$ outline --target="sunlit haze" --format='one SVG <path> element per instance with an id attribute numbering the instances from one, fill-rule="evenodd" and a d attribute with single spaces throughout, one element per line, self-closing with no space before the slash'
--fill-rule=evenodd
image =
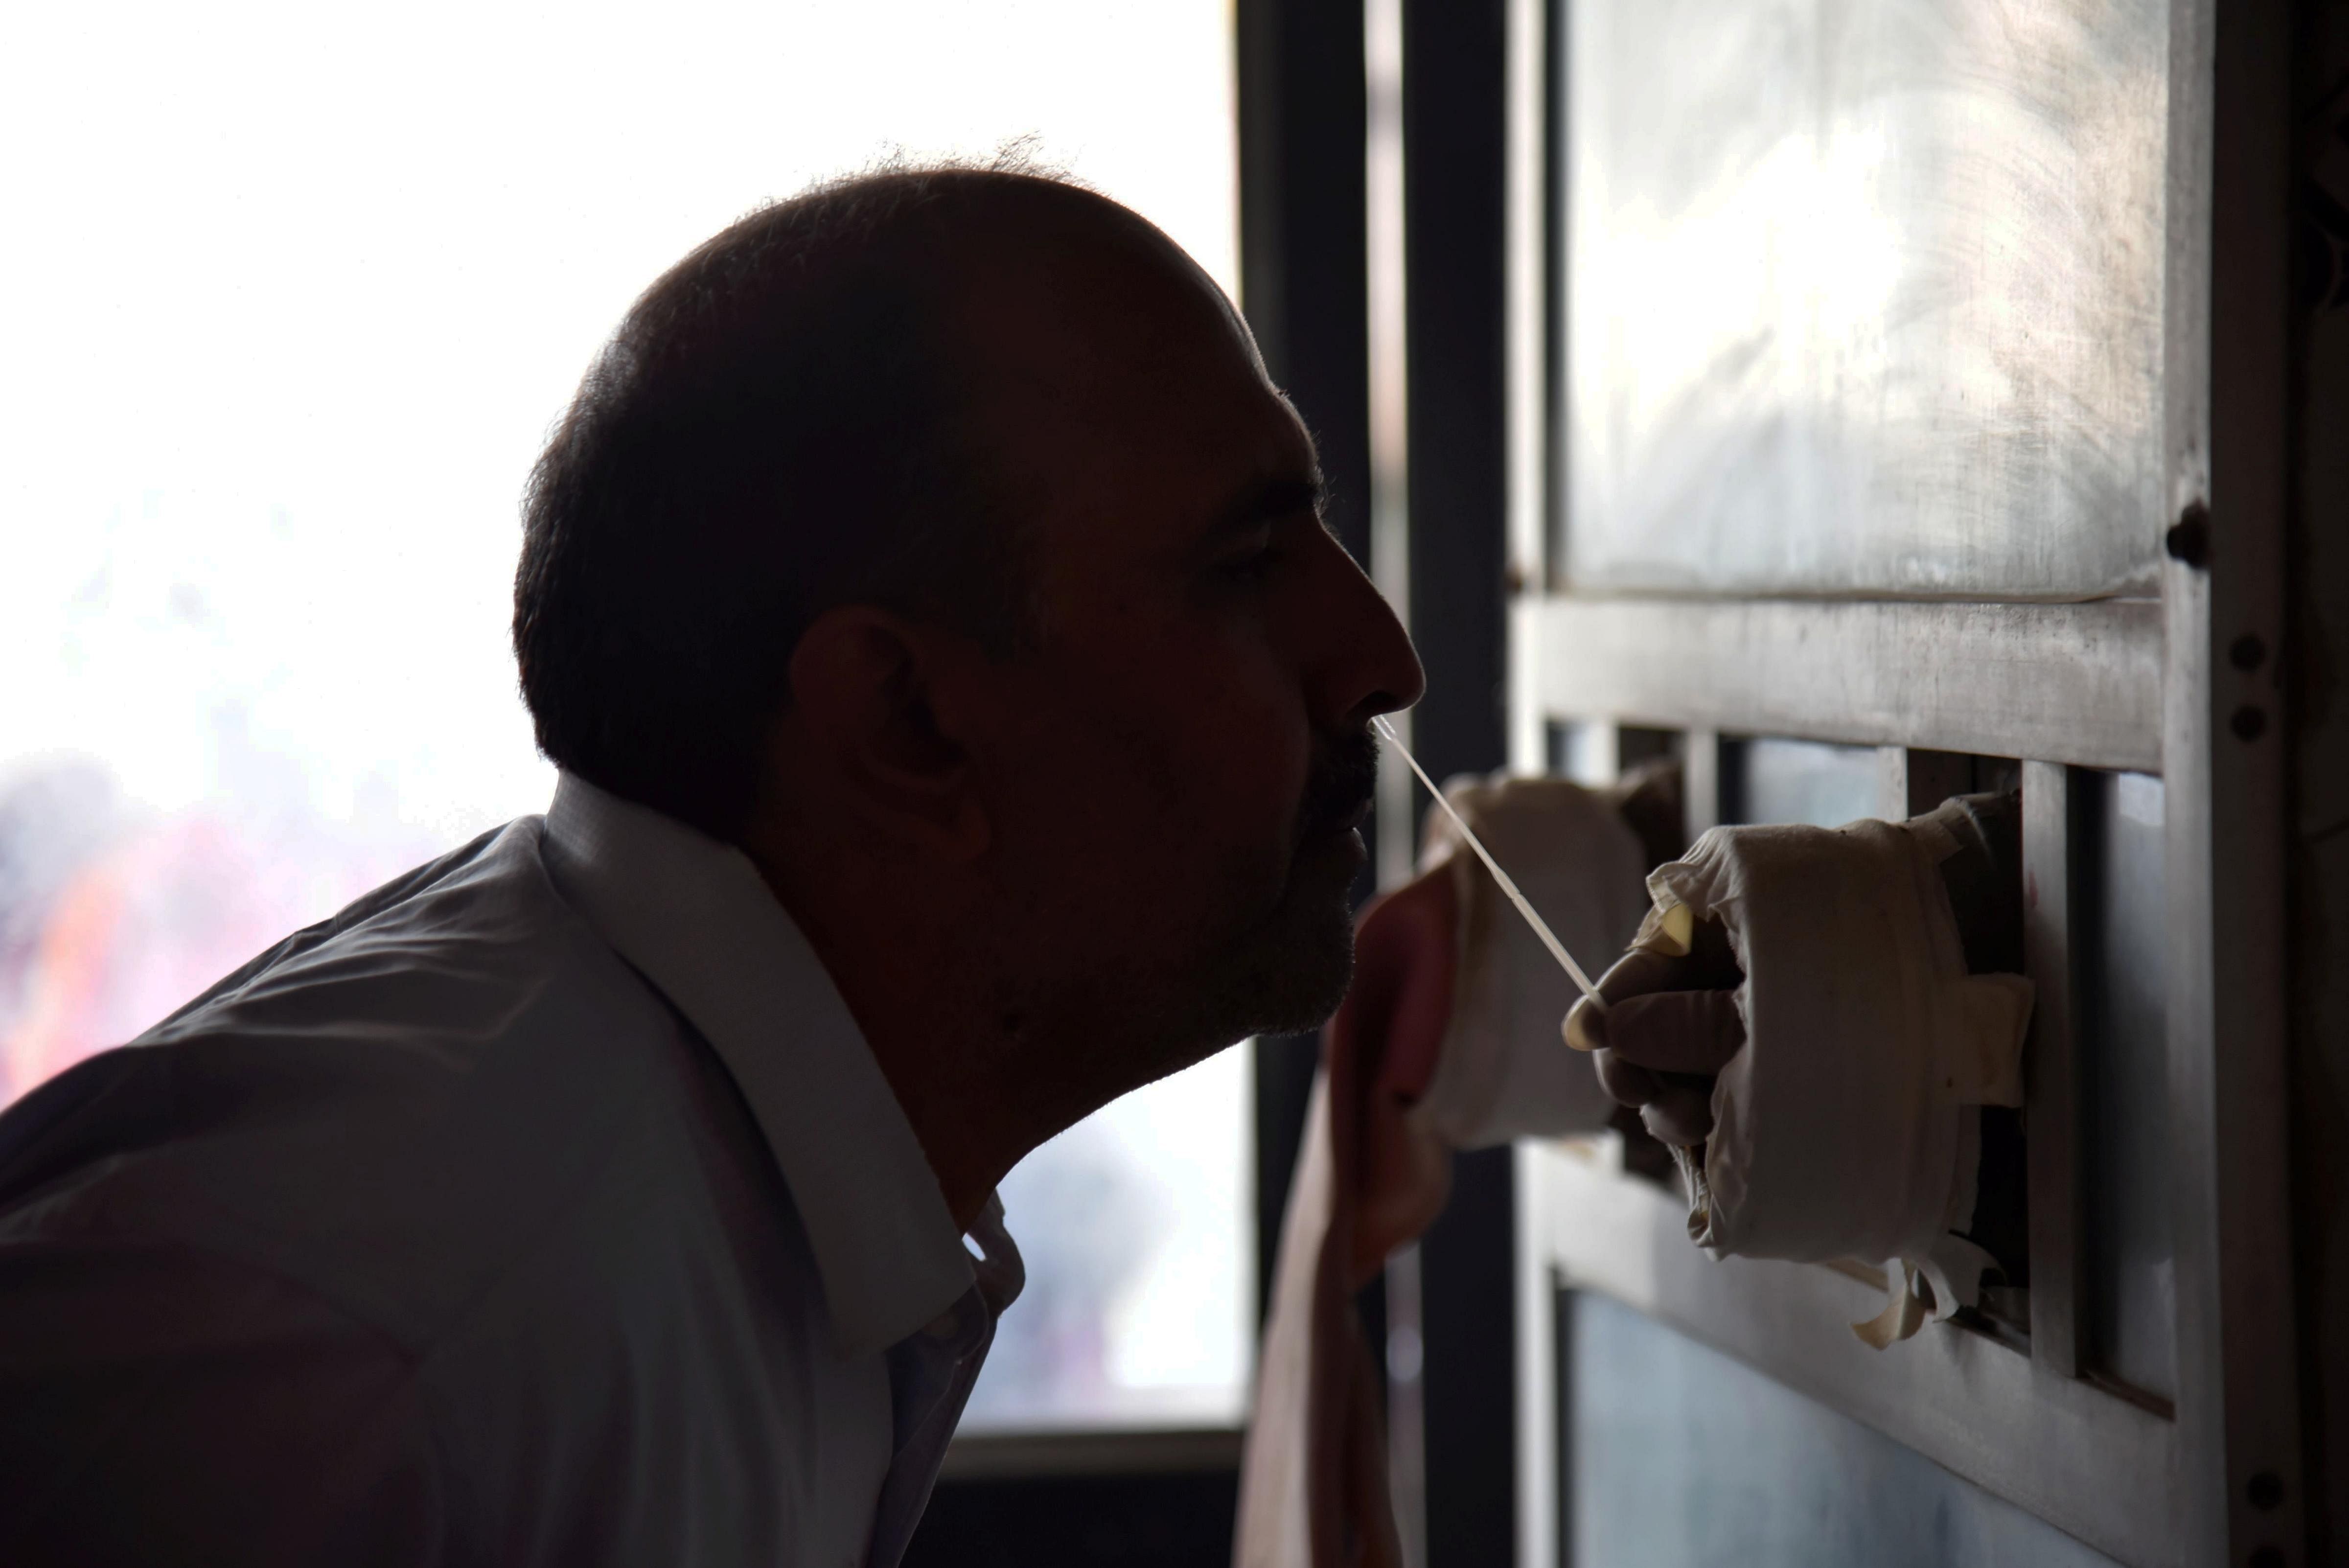
<path id="1" fill-rule="evenodd" d="M 0 1103 L 90 1051 L 128 1039 L 259 949 L 407 866 L 548 800 L 553 775 L 532 744 L 506 641 L 520 487 L 588 360 L 637 292 L 693 244 L 761 202 L 895 155 L 988 158 L 1015 144 L 1154 218 L 1228 287 L 1235 273 L 1236 189 L 1228 0 L 521 6 L 473 2 L 384 8 L 251 4 L 14 6 L 0 27 L 0 187 L 13 243 L 0 252 Z M 1236 1417 L 1245 1360 L 1244 1069 L 1237 1052 L 1089 1127 L 1006 1184 L 1009 1210 L 1111 1205 L 1162 1239 L 1107 1268 L 1040 1246 L 1035 1324 L 1075 1301 L 1092 1338 L 1028 1356 L 1029 1388 L 984 1391 L 975 1413 L 1005 1421 Z"/>

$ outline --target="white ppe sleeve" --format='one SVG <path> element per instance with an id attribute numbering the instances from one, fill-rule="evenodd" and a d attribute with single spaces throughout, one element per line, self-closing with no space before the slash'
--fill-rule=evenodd
<path id="1" fill-rule="evenodd" d="M 1452 1017 L 1435 1072 L 1413 1114 L 1454 1147 L 1475 1149 L 1525 1137 L 1560 1137 L 1603 1128 L 1615 1109 L 1587 1059 L 1563 1045 L 1558 1026 L 1580 993 L 1440 811 L 1430 810 L 1422 866 L 1449 865 L 1459 892 L 1461 949 Z M 1610 795 L 1555 778 L 1496 776 L 1450 782 L 1445 795 L 1588 972 L 1601 974 L 1630 942 L 1648 909 L 1643 849 Z"/>

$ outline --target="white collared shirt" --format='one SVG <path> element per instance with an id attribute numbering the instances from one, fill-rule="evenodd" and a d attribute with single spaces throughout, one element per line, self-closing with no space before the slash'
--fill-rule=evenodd
<path id="1" fill-rule="evenodd" d="M 134 1044 L 71 1070 L 0 1116 L 0 1563 L 800 1563 L 891 1567 L 909 1537 L 1020 1266 L 992 1203 L 966 1247 L 912 1130 L 836 990 L 792 921 L 740 852 L 566 776 L 547 817 L 519 819 L 286 940 Z"/>

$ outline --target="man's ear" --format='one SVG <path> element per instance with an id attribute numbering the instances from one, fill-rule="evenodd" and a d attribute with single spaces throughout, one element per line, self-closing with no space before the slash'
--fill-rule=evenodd
<path id="1" fill-rule="evenodd" d="M 851 605 L 826 610 L 803 632 L 790 663 L 793 744 L 816 748 L 811 762 L 831 774 L 843 805 L 875 829 L 960 861 L 977 857 L 989 844 L 992 828 L 976 788 L 969 753 L 957 739 L 940 731 L 934 701 L 940 659 L 952 658 L 958 639 L 874 607 Z"/>

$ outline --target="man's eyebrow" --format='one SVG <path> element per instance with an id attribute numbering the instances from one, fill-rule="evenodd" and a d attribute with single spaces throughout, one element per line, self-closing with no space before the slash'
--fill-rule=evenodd
<path id="1" fill-rule="evenodd" d="M 1303 513 L 1319 514 L 1326 497 L 1326 484 L 1318 471 L 1309 472 L 1266 476 L 1253 482 L 1222 510 L 1209 529 L 1215 536 L 1253 529 L 1269 522 Z"/>

